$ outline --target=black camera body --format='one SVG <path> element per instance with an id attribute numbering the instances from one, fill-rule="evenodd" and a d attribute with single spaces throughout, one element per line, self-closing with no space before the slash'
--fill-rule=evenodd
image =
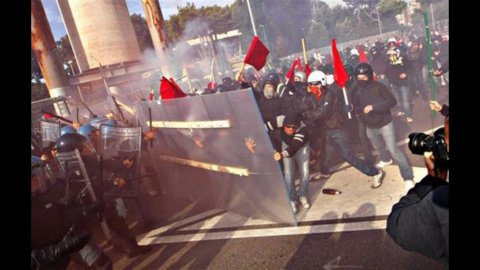
<path id="1" fill-rule="evenodd" d="M 413 154 L 422 155 L 426 152 L 432 152 L 435 159 L 435 167 L 437 168 L 448 169 L 448 162 L 449 158 L 448 154 L 447 145 L 445 139 L 445 132 L 444 128 L 440 128 L 435 131 L 433 136 L 428 135 L 424 133 L 413 133 L 409 134 L 409 143 L 408 145 L 410 150 Z"/>

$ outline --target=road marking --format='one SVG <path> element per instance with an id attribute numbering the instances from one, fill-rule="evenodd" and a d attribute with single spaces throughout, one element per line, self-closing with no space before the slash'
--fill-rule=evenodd
<path id="1" fill-rule="evenodd" d="M 146 236 L 139 240 L 139 245 L 174 243 L 185 242 L 192 242 L 208 240 L 218 240 L 244 238 L 266 237 L 313 234 L 318 233 L 327 233 L 351 231 L 376 230 L 382 230 L 386 228 L 386 220 L 378 220 L 374 221 L 370 221 L 350 223 L 343 223 L 327 224 L 307 226 L 295 226 L 278 228 L 242 230 L 217 232 L 175 235 L 160 236 Z"/>
<path id="2" fill-rule="evenodd" d="M 323 268 L 327 270 L 333 269 L 344 268 L 363 268 L 363 266 L 344 265 L 340 266 L 338 265 L 341 259 L 341 256 L 338 256 L 338 257 L 329 262 L 330 263 L 325 264 Z M 335 266 L 334 264 L 335 262 Z"/>

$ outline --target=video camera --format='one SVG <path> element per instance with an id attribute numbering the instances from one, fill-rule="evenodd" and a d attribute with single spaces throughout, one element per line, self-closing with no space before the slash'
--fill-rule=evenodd
<path id="1" fill-rule="evenodd" d="M 448 154 L 447 145 L 445 139 L 445 132 L 444 128 L 439 128 L 434 132 L 433 136 L 428 135 L 424 133 L 413 133 L 409 134 L 409 142 L 408 146 L 410 150 L 413 154 L 422 155 L 426 152 L 433 152 L 433 156 L 435 157 L 435 167 L 439 169 L 448 169 L 448 162 L 449 158 Z"/>

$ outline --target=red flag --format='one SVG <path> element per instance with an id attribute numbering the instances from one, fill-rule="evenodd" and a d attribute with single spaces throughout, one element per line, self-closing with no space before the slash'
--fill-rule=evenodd
<path id="1" fill-rule="evenodd" d="M 170 99 L 182 97 L 185 97 L 186 95 L 175 82 L 171 77 L 170 80 L 169 80 L 162 76 L 160 87 L 160 95 L 162 99 Z"/>
<path id="2" fill-rule="evenodd" d="M 359 53 L 359 63 L 368 63 L 368 59 L 363 50 L 361 46 L 357 46 L 357 49 Z"/>
<path id="3" fill-rule="evenodd" d="M 302 62 L 300 58 L 298 58 L 297 67 L 297 71 L 305 71 L 303 69 Z"/>
<path id="4" fill-rule="evenodd" d="M 348 74 L 345 69 L 342 63 L 342 61 L 338 51 L 336 47 L 336 43 L 335 39 L 332 39 L 332 52 L 334 60 L 333 64 L 334 68 L 334 77 L 335 81 L 339 86 L 343 88 L 346 84 L 349 78 Z"/>
<path id="5" fill-rule="evenodd" d="M 299 65 L 301 68 L 301 62 L 300 58 L 298 58 L 294 60 L 291 67 L 288 71 L 285 76 L 287 80 L 291 80 L 293 83 L 293 78 L 296 67 L 298 71 L 299 69 L 298 70 Z M 304 70 L 299 70 L 302 71 Z"/>
<path id="6" fill-rule="evenodd" d="M 305 69 L 306 76 L 308 79 L 308 75 L 309 76 L 311 72 L 311 68 L 310 68 L 309 64 L 306 64 Z"/>
<path id="7" fill-rule="evenodd" d="M 269 50 L 265 46 L 260 40 L 258 36 L 254 36 L 251 43 L 247 53 L 243 62 L 247 64 L 251 65 L 256 68 L 254 69 L 260 70 L 263 68 L 266 62 L 266 59 L 269 53 Z"/>

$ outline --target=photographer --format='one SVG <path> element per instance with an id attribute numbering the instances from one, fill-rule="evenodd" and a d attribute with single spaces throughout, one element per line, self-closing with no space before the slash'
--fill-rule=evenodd
<path id="1" fill-rule="evenodd" d="M 444 132 L 445 130 L 444 140 L 442 141 L 440 132 L 436 131 L 434 138 L 429 142 L 433 142 L 432 152 L 424 152 L 426 166 L 428 170 L 428 174 L 413 188 L 394 205 L 387 221 L 387 232 L 398 245 L 407 250 L 416 252 L 435 259 L 444 262 L 448 265 L 449 261 L 449 202 L 448 165 L 448 156 L 446 162 L 443 151 L 448 155 L 449 135 L 449 118 L 447 114 L 445 119 Z M 435 142 L 441 142 L 437 148 Z"/>

